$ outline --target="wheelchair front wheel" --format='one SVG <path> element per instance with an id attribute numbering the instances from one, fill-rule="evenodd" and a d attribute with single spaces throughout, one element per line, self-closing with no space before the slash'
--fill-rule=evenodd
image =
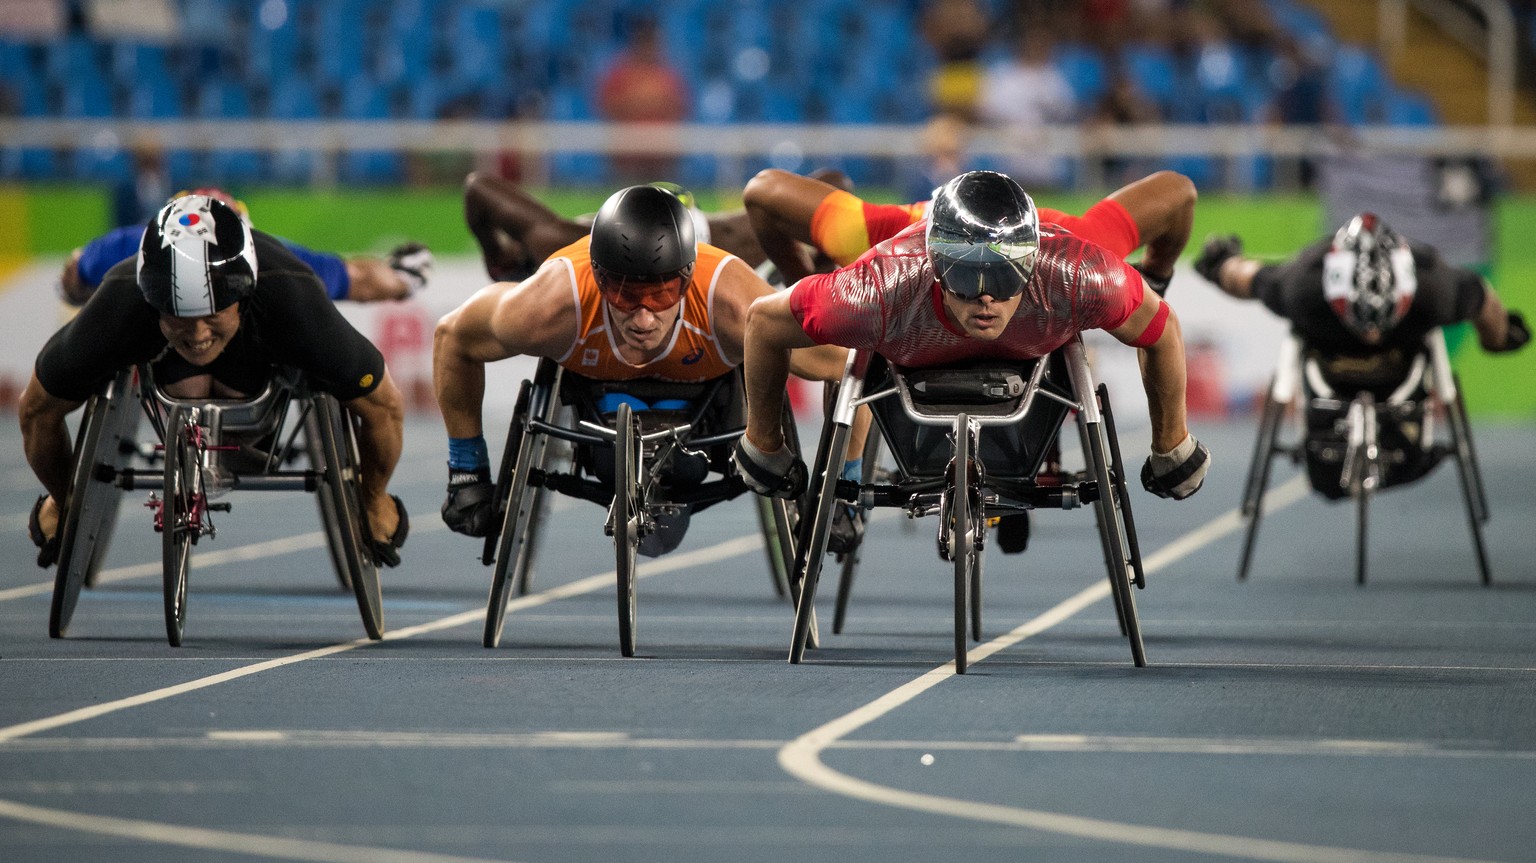
<path id="1" fill-rule="evenodd" d="M 329 395 L 319 395 L 313 400 L 325 459 L 324 480 L 341 532 L 343 549 L 353 590 L 367 635 L 375 641 L 383 637 L 384 617 L 378 568 L 369 547 L 367 515 L 362 506 L 360 467 L 355 432 L 350 414 Z"/>
<path id="2" fill-rule="evenodd" d="M 103 469 L 126 466 L 121 444 L 137 424 L 138 406 L 132 383 L 132 370 L 121 372 L 106 393 L 91 397 L 84 411 L 76 438 L 72 480 L 67 500 L 63 502 L 58 528 L 60 544 L 49 616 L 49 635 L 55 639 L 65 636 L 83 586 L 93 583 L 110 546 L 122 493 Z"/>
<path id="3" fill-rule="evenodd" d="M 196 438 L 201 434 L 194 415 L 177 407 L 168 419 L 161 517 L 163 556 L 163 602 L 167 637 L 170 646 L 180 646 L 183 641 L 191 551 L 202 530 L 202 521 L 206 514 L 206 499 L 201 468 L 200 450 Z"/>
<path id="4" fill-rule="evenodd" d="M 976 547 L 980 514 L 978 505 L 980 492 L 972 467 L 975 442 L 967 413 L 960 413 L 956 419 L 954 429 L 955 448 L 949 481 L 950 505 L 950 556 L 954 565 L 954 640 L 956 673 L 963 674 L 967 671 L 969 626 L 973 611 L 979 631 L 979 608 L 972 596 L 973 580 L 979 581 L 979 557 Z"/>
<path id="5" fill-rule="evenodd" d="M 633 657 L 636 649 L 636 561 L 643 494 L 641 486 L 642 456 L 639 422 L 628 403 L 621 403 L 616 416 L 615 469 L 615 492 L 610 514 L 616 557 L 617 601 L 621 655 Z"/>

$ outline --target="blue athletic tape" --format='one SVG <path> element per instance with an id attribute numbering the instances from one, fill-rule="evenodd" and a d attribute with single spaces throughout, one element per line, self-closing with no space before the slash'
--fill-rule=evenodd
<path id="1" fill-rule="evenodd" d="M 483 436 L 477 436 L 472 438 L 449 438 L 448 443 L 449 455 L 448 462 L 450 469 L 460 471 L 473 471 L 489 467 L 488 447 Z"/>
<path id="2" fill-rule="evenodd" d="M 862 458 L 845 461 L 841 474 L 841 479 L 856 482 L 862 481 Z"/>

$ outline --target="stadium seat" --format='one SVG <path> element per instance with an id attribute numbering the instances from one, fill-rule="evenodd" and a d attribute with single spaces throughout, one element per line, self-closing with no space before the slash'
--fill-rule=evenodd
<path id="1" fill-rule="evenodd" d="M 1329 71 L 1329 88 L 1346 121 L 1351 124 L 1373 123 L 1382 120 L 1388 92 L 1387 75 L 1374 55 L 1366 50 L 1354 45 L 1340 45 L 1334 56 L 1334 61 Z"/>
<path id="2" fill-rule="evenodd" d="M 1103 93 L 1107 83 L 1107 77 L 1104 61 L 1097 51 L 1087 46 L 1072 44 L 1061 44 L 1055 48 L 1053 61 L 1072 88 L 1078 105 L 1092 105 Z"/>
<path id="3" fill-rule="evenodd" d="M 1394 87 L 1390 89 L 1385 100 L 1384 119 L 1387 124 L 1406 126 L 1433 126 L 1440 122 L 1439 112 L 1434 103 L 1425 95 L 1412 91 Z"/>

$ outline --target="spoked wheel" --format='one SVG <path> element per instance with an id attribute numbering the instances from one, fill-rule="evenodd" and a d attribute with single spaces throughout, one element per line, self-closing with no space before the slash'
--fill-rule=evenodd
<path id="1" fill-rule="evenodd" d="M 312 408 L 315 412 L 325 460 L 324 480 L 341 532 L 342 544 L 350 581 L 368 637 L 375 640 L 383 638 L 384 618 L 378 568 L 370 550 L 368 517 L 362 506 L 360 464 L 352 418 L 331 396 L 321 394 L 313 397 Z"/>
<path id="2" fill-rule="evenodd" d="M 1115 597 L 1122 632 L 1130 643 L 1134 665 L 1144 668 L 1146 660 L 1134 595 L 1125 528 L 1110 472 L 1110 461 L 1106 453 L 1105 434 L 1099 423 L 1087 423 L 1087 429 L 1089 466 L 1100 490 L 1096 504 L 1102 541 L 1108 552 L 1109 563 L 1108 572 L 1111 590 Z"/>
<path id="3" fill-rule="evenodd" d="M 502 502 L 502 520 L 497 531 L 487 538 L 487 547 L 495 549 L 494 564 L 482 644 L 488 648 L 496 648 L 502 635 L 508 601 L 520 573 L 526 570 L 524 562 L 529 553 L 531 528 L 537 512 L 538 490 L 530 485 L 530 475 L 536 455 L 537 436 L 527 433 L 532 382 L 525 381 L 518 397 L 503 458 L 498 489 L 505 491 L 505 497 L 498 493 L 498 500 Z"/>
<path id="4" fill-rule="evenodd" d="M 542 526 L 547 519 L 552 505 L 550 497 L 542 486 L 532 486 L 531 514 L 526 525 L 526 534 L 517 562 L 515 574 L 515 589 L 518 596 L 526 596 L 531 589 L 533 565 L 536 559 L 542 533 Z M 546 473 L 550 472 L 557 462 L 565 459 L 569 446 L 540 435 L 533 439 L 533 465 Z M 563 423 L 569 427 L 574 421 Z"/>
<path id="5" fill-rule="evenodd" d="M 167 422 L 161 518 L 163 554 L 163 599 L 167 638 L 171 647 L 182 644 L 186 616 L 187 588 L 192 548 L 201 534 L 207 511 L 201 463 L 200 430 L 195 412 L 178 408 L 173 410 Z"/>
<path id="6" fill-rule="evenodd" d="M 792 554 L 786 554 L 785 532 L 781 532 L 780 500 L 757 495 L 753 495 L 761 535 L 764 541 L 765 557 L 769 566 L 770 577 L 775 596 L 782 598 L 788 597 L 788 567 L 792 559 Z M 786 528 L 788 519 L 785 511 L 784 521 Z"/>
<path id="7" fill-rule="evenodd" d="M 860 564 L 863 547 L 862 542 L 855 550 L 843 557 L 832 627 L 834 634 L 841 634 L 846 619 L 847 608 L 851 595 L 851 589 Z M 866 439 L 862 457 L 861 484 L 868 485 L 874 483 L 878 470 L 878 464 L 881 452 L 881 434 L 875 427 L 871 426 Z"/>
<path id="8" fill-rule="evenodd" d="M 789 661 L 799 664 L 807 646 L 814 646 L 816 638 L 815 594 L 835 512 L 834 507 L 843 505 L 836 497 L 836 484 L 841 471 L 850 431 L 849 426 L 829 421 L 824 425 L 815 468 L 812 472 L 810 504 L 804 510 L 795 549 L 795 569 L 791 579 L 791 589 L 796 601 L 796 612 Z"/>
<path id="9" fill-rule="evenodd" d="M 1093 509 L 1096 529 L 1100 535 L 1102 558 L 1107 572 L 1113 572 L 1114 560 L 1110 539 L 1112 532 L 1105 527 L 1103 509 L 1095 505 Z M 1089 439 L 1090 430 L 1083 412 L 1079 410 L 1077 423 L 1080 437 L 1081 449 L 1086 465 L 1084 475 L 1092 475 L 1092 446 Z M 1125 613 L 1120 592 L 1112 590 L 1112 599 L 1116 621 L 1122 636 L 1128 635 L 1125 620 Z"/>
<path id="10" fill-rule="evenodd" d="M 1379 443 L 1376 410 L 1373 397 L 1366 393 L 1357 397 L 1350 409 L 1349 420 L 1350 424 L 1348 458 L 1349 493 L 1356 501 L 1356 583 L 1362 586 L 1367 582 L 1367 550 L 1368 520 L 1370 499 L 1379 481 Z"/>
<path id="11" fill-rule="evenodd" d="M 1139 589 L 1146 588 L 1145 575 L 1123 461 L 1106 384 L 1101 383 L 1096 391 L 1108 442 L 1111 470 L 1117 502 L 1123 521 L 1130 559 L 1133 584 Z"/>
<path id="12" fill-rule="evenodd" d="M 315 496 L 329 553 L 337 580 L 343 590 L 352 591 L 350 571 L 345 550 L 344 530 L 338 519 L 338 510 L 330 487 L 322 482 L 315 492 Z M 304 414 L 305 449 L 311 469 L 322 472 L 326 464 L 317 411 L 311 406 Z"/>
<path id="13" fill-rule="evenodd" d="M 982 624 L 981 597 L 984 563 L 984 555 L 976 551 L 975 556 L 975 562 L 971 575 L 970 595 L 971 639 L 978 642 L 982 640 Z M 977 529 L 984 529 L 983 525 Z"/>
<path id="14" fill-rule="evenodd" d="M 616 552 L 617 598 L 620 648 L 623 656 L 632 658 L 636 649 L 636 561 L 643 501 L 641 483 L 642 455 L 639 422 L 628 403 L 621 403 L 616 416 L 615 467 L 615 493 L 609 516 Z"/>
<path id="15" fill-rule="evenodd" d="M 92 397 L 84 410 L 75 443 L 71 486 L 59 520 L 60 546 L 49 617 L 49 635 L 55 639 L 65 636 L 83 585 L 93 583 L 109 548 L 122 493 L 110 474 L 127 464 L 122 444 L 131 440 L 140 410 L 132 382 L 132 370 L 120 373 L 105 393 Z"/>
<path id="16" fill-rule="evenodd" d="M 1446 407 L 1452 435 L 1459 479 L 1467 509 L 1470 529 L 1482 584 L 1486 586 L 1491 585 L 1491 574 L 1484 543 L 1482 527 L 1489 517 L 1488 506 L 1464 405 L 1458 383 L 1456 399 Z"/>
<path id="17" fill-rule="evenodd" d="M 947 527 L 949 531 L 949 553 L 954 566 L 954 640 L 956 673 L 963 674 L 967 671 L 968 637 L 973 608 L 971 591 L 973 579 L 979 582 L 978 555 L 975 546 L 980 517 L 978 504 L 980 491 L 972 467 L 975 441 L 967 413 L 960 413 L 956 418 L 953 431 L 955 442 L 954 458 L 951 463 L 949 481 L 950 509 Z M 979 607 L 973 610 L 979 628 Z"/>
<path id="18" fill-rule="evenodd" d="M 1248 521 L 1237 576 L 1237 580 L 1246 580 L 1259 526 L 1263 513 L 1262 505 L 1268 482 L 1272 461 L 1276 451 L 1275 442 L 1286 404 L 1267 397 L 1265 403 L 1241 506 L 1240 515 Z"/>

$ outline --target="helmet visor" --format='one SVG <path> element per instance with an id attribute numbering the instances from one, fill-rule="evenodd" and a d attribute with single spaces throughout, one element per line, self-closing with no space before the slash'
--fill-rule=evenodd
<path id="1" fill-rule="evenodd" d="M 594 267 L 594 272 L 599 290 L 604 300 L 622 313 L 632 313 L 644 308 L 654 313 L 661 313 L 679 304 L 691 280 L 692 266 L 683 271 L 663 279 L 639 279 L 616 274 Z"/>
<path id="2" fill-rule="evenodd" d="M 1028 281 L 1038 246 L 1031 244 L 948 242 L 930 237 L 929 252 L 936 276 L 947 291 L 963 299 L 974 300 L 985 294 L 997 300 L 1009 300 L 1021 293 Z"/>

